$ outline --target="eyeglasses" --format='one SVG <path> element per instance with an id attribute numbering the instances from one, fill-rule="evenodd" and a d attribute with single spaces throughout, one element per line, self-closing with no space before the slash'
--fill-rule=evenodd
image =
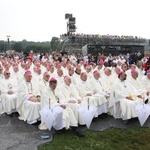
<path id="1" fill-rule="evenodd" d="M 10 73 L 6 73 L 6 75 L 10 75 Z"/>

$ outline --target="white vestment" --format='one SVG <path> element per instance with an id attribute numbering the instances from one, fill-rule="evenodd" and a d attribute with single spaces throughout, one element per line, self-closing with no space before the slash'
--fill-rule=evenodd
<path id="1" fill-rule="evenodd" d="M 107 112 L 107 108 L 105 104 L 107 103 L 107 99 L 102 95 L 97 93 L 95 94 L 94 95 L 94 91 L 90 84 L 90 82 L 86 81 L 84 81 L 80 80 L 80 81 L 76 86 L 78 90 L 79 94 L 85 102 L 89 105 L 93 105 L 97 107 L 97 115 L 99 115 L 103 113 L 106 113 Z M 87 96 L 88 93 L 89 95 L 89 93 L 93 96 Z"/>
<path id="2" fill-rule="evenodd" d="M 49 86 L 49 82 L 44 80 L 45 79 L 41 79 L 39 82 L 38 86 L 39 86 L 40 95 L 42 95 L 42 91 L 43 92 L 45 88 Z"/>
<path id="3" fill-rule="evenodd" d="M 80 99 L 81 101 L 81 97 L 80 97 L 78 92 L 74 85 L 72 83 L 69 87 L 66 83 L 64 83 L 60 86 L 59 90 L 62 91 L 61 98 L 63 101 L 63 102 L 68 104 L 68 105 L 73 111 L 77 121 L 78 121 L 78 123 L 82 125 L 85 124 L 83 120 L 83 119 L 79 113 L 79 112 L 78 110 L 81 105 L 86 104 L 84 103 L 78 104 L 78 100 Z M 68 102 L 71 100 L 75 100 L 76 102 L 77 103 L 72 103 Z"/>
<path id="4" fill-rule="evenodd" d="M 18 86 L 16 80 L 10 79 L 11 78 L 7 79 L 5 79 L 5 78 L 1 80 L 1 95 L 2 109 L 2 113 L 6 112 L 7 113 L 9 114 L 16 110 L 16 106 L 17 94 L 17 90 Z M 13 94 L 8 94 L 9 91 L 13 91 L 15 93 Z"/>
<path id="5" fill-rule="evenodd" d="M 100 78 L 101 83 L 104 89 L 104 91 L 106 91 L 110 92 L 112 86 L 114 82 L 114 78 L 113 80 L 112 75 L 108 76 L 104 74 L 102 78 Z"/>
<path id="6" fill-rule="evenodd" d="M 127 81 L 126 80 L 124 81 L 118 80 L 120 81 L 115 82 L 113 86 L 112 87 L 112 91 L 110 99 L 110 105 L 109 107 L 113 106 L 115 109 L 116 104 L 119 103 L 120 103 L 120 105 L 116 111 L 114 108 L 115 113 L 117 114 L 117 118 L 121 118 L 121 116 L 123 120 L 131 119 L 132 118 L 137 117 L 136 111 L 135 110 L 136 106 L 138 103 L 142 103 L 142 99 L 141 99 L 137 97 L 138 93 L 134 87 Z M 129 96 L 133 98 L 133 100 L 129 100 L 125 98 L 128 96 L 129 98 Z M 121 114 L 118 114 L 118 111 L 121 111 Z M 115 117 L 116 117 L 113 113 L 112 115 Z"/>
<path id="7" fill-rule="evenodd" d="M 57 105 L 57 107 L 64 103 L 65 102 L 62 102 L 60 94 L 61 94 L 59 90 L 56 88 L 53 92 L 50 87 L 47 87 L 42 94 L 41 99 L 41 107 L 42 109 L 47 106 L 51 106 L 56 107 Z M 65 127 L 67 129 L 71 126 L 77 126 L 77 121 L 72 110 L 67 106 L 66 109 L 62 109 L 62 118 L 59 118 L 65 121 Z M 41 129 L 47 129 L 47 128 L 43 120 L 43 118 L 41 124 L 39 127 Z M 55 122 L 55 126 L 54 127 L 56 127 L 57 124 L 59 128 L 63 128 L 64 126 L 64 122 L 61 127 L 60 125 L 56 123 L 58 123 L 62 122 L 61 120 L 57 120 L 59 121 Z M 56 117 L 55 115 L 55 119 L 59 116 L 58 114 Z"/>
<path id="8" fill-rule="evenodd" d="M 150 92 L 150 80 L 147 76 L 143 76 L 142 80 L 141 80 L 143 84 L 146 89 L 146 90 Z"/>
<path id="9" fill-rule="evenodd" d="M 63 84 L 64 80 L 63 74 L 62 76 L 56 75 L 55 77 L 57 80 L 57 86 L 61 86 Z"/>
<path id="10" fill-rule="evenodd" d="M 40 117 L 39 110 L 40 112 L 41 107 L 40 102 L 33 102 L 28 99 L 32 96 L 35 96 L 40 95 L 39 88 L 38 90 L 38 85 L 36 85 L 33 81 L 29 82 L 26 82 L 24 79 L 20 84 L 18 89 L 17 102 L 17 110 L 20 116 L 19 119 L 22 120 L 26 121 L 30 124 L 37 122 L 37 121 Z"/>
<path id="11" fill-rule="evenodd" d="M 74 81 L 73 79 L 74 84 L 78 84 L 79 81 L 80 83 L 80 74 L 77 74 L 75 71 L 73 75 L 74 77 Z"/>
<path id="12" fill-rule="evenodd" d="M 101 77 L 103 77 L 104 73 L 104 66 L 100 69 L 98 69 L 98 65 L 93 71 L 93 72 L 97 70 L 100 74 Z"/>
<path id="13" fill-rule="evenodd" d="M 136 89 L 138 93 L 136 94 L 141 95 L 144 97 L 146 96 L 146 89 L 143 84 L 140 80 L 139 78 L 135 79 L 131 76 L 128 78 L 127 77 L 127 81 Z"/>

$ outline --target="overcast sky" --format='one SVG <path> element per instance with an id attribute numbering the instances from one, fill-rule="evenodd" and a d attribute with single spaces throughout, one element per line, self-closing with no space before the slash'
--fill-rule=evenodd
<path id="1" fill-rule="evenodd" d="M 67 22 L 65 19 L 65 13 L 71 13 L 76 19 L 77 33 L 94 34 L 107 35 L 105 34 L 116 35 L 131 35 L 150 39 L 150 0 L 0 0 L 0 40 L 7 40 L 6 36 L 10 34 L 10 40 L 22 41 L 24 39 L 31 41 L 50 41 L 53 36 L 59 37 L 61 33 L 62 34 L 67 32 L 66 26 Z"/>

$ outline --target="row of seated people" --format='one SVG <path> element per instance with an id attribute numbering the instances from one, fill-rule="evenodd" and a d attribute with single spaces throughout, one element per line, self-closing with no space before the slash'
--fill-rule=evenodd
<path id="1" fill-rule="evenodd" d="M 90 111 L 92 116 L 91 119 L 100 115 L 104 113 L 109 113 L 116 118 L 121 118 L 126 121 L 137 116 L 135 108 L 138 103 L 143 103 L 147 99 L 149 99 L 150 85 L 150 71 L 148 71 L 146 76 L 144 75 L 140 78 L 138 78 L 138 72 L 136 68 L 125 71 L 115 68 L 113 73 L 113 68 L 108 68 L 102 69 L 97 68 L 90 70 L 91 66 L 87 66 L 86 71 L 81 72 L 81 66 L 76 68 L 76 72 L 74 72 L 74 68 L 73 66 L 68 69 L 68 74 L 63 76 L 63 69 L 57 69 L 58 76 L 53 75 L 48 72 L 45 72 L 42 79 L 38 82 L 32 78 L 34 74 L 29 70 L 24 73 L 22 80 L 18 82 L 10 77 L 10 71 L 5 69 L 4 74 L 4 78 L 0 80 L 1 84 L 0 88 L 1 92 L 1 102 L 2 106 L 1 113 L 6 113 L 9 115 L 16 111 L 19 113 L 19 119 L 22 120 L 27 121 L 27 123 L 32 124 L 41 119 L 41 123 L 39 127 L 42 130 L 51 129 L 48 124 L 43 115 L 45 108 L 49 108 L 51 111 L 51 118 L 53 118 L 51 126 L 53 126 L 57 130 L 64 128 L 68 129 L 69 127 L 77 128 L 78 124 L 83 125 L 88 124 L 86 121 L 89 116 L 84 114 L 88 113 L 86 109 L 90 106 Z M 116 112 L 114 113 L 114 106 L 116 102 L 120 102 L 119 108 L 115 110 Z M 102 68 L 104 63 L 99 63 L 98 67 Z"/>

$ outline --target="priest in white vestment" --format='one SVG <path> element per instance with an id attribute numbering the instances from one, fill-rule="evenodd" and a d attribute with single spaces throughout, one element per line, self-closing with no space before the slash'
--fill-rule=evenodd
<path id="1" fill-rule="evenodd" d="M 130 68 L 125 72 L 127 76 L 127 78 L 131 77 L 131 72 L 132 70 L 136 70 L 136 65 L 135 64 L 131 64 Z"/>
<path id="2" fill-rule="evenodd" d="M 62 125 L 59 130 L 64 127 L 67 129 L 71 126 L 77 126 L 77 121 L 74 115 L 72 110 L 65 104 L 67 103 L 62 102 L 61 97 L 60 99 L 61 92 L 58 92 L 60 91 L 56 88 L 57 86 L 57 80 L 55 78 L 51 78 L 50 83 L 49 81 L 49 85 L 43 92 L 41 98 L 41 109 L 42 109 L 47 106 L 60 107 L 62 108 L 62 118 L 59 118 L 63 121 L 64 120 L 63 124 Z M 39 127 L 42 130 L 47 129 L 47 127 L 43 119 L 44 118 L 40 118 L 42 119 L 42 121 Z M 56 117 L 59 117 L 58 114 Z M 58 120 L 56 118 L 54 119 Z M 59 124 L 59 121 L 58 122 Z"/>
<path id="3" fill-rule="evenodd" d="M 102 77 L 104 74 L 104 66 L 102 61 L 100 61 L 97 66 L 93 71 L 93 73 L 96 69 L 100 74 Z"/>
<path id="4" fill-rule="evenodd" d="M 39 67 L 37 67 L 37 69 L 35 73 L 34 75 L 33 73 L 33 79 L 32 79 L 35 83 L 39 84 L 40 80 L 41 81 L 43 77 L 42 71 L 41 73 L 41 68 Z"/>
<path id="5" fill-rule="evenodd" d="M 68 75 L 68 70 L 66 66 L 66 62 L 61 62 L 61 68 L 63 71 L 64 76 L 65 75 Z"/>
<path id="6" fill-rule="evenodd" d="M 1 67 L 0 65 L 0 80 L 4 78 L 3 69 L 2 65 Z"/>
<path id="7" fill-rule="evenodd" d="M 40 117 L 40 116 L 39 112 L 41 108 L 40 99 L 40 92 L 38 88 L 38 84 L 37 86 L 36 83 L 32 81 L 32 73 L 30 71 L 26 71 L 24 75 L 25 79 L 20 84 L 18 89 L 17 102 L 17 110 L 20 116 L 19 117 L 20 121 L 21 120 L 27 121 L 28 124 L 33 124 L 37 122 Z"/>
<path id="8" fill-rule="evenodd" d="M 140 81 L 145 74 L 145 70 L 144 70 L 142 61 L 138 60 L 136 64 L 136 70 L 138 73 Z"/>
<path id="9" fill-rule="evenodd" d="M 147 97 L 149 100 L 149 105 L 150 103 L 150 70 L 148 70 L 147 73 L 147 75 L 142 77 L 141 82 L 142 80 L 143 85 L 145 88 L 147 92 L 146 95 L 147 93 Z"/>
<path id="10" fill-rule="evenodd" d="M 50 77 L 56 77 L 56 73 L 57 75 L 56 70 L 54 66 L 54 65 L 51 64 L 50 67 Z"/>
<path id="11" fill-rule="evenodd" d="M 57 74 L 55 78 L 57 79 L 57 83 L 59 87 L 60 86 L 62 85 L 64 81 L 63 80 L 63 70 L 59 68 L 58 70 L 57 68 Z"/>
<path id="12" fill-rule="evenodd" d="M 106 109 L 105 105 L 102 104 L 107 103 L 107 99 L 102 95 L 101 94 L 97 94 L 96 91 L 94 91 L 92 86 L 91 86 L 89 81 L 87 81 L 87 74 L 84 72 L 82 72 L 80 76 L 80 81 L 76 86 L 79 93 L 79 94 L 84 101 L 89 105 L 93 105 L 93 106 L 97 107 L 97 114 L 95 114 L 96 118 L 99 114 L 100 115 L 103 113 L 107 113 L 107 107 Z"/>
<path id="13" fill-rule="evenodd" d="M 81 68 L 77 66 L 77 69 L 76 67 L 73 77 L 74 75 L 74 82 L 73 80 L 74 84 L 78 84 L 78 83 L 80 80 Z"/>
<path id="14" fill-rule="evenodd" d="M 1 86 L 0 84 L 1 90 L 1 96 L 2 106 L 2 110 L 3 114 L 5 112 L 9 115 L 16 111 L 16 105 L 17 95 L 17 91 L 18 85 L 16 80 L 10 78 L 10 72 L 9 70 L 5 70 L 4 73 L 4 77 L 1 81 Z"/>
<path id="15" fill-rule="evenodd" d="M 79 95 L 78 91 L 73 84 L 71 84 L 72 82 L 70 77 L 69 76 L 65 76 L 64 79 L 64 83 L 60 86 L 59 90 L 62 91 L 62 95 L 61 99 L 62 99 L 64 103 L 68 104 L 68 106 L 72 109 L 77 120 L 80 125 L 84 125 L 85 124 L 83 120 L 83 119 L 79 113 L 78 109 L 79 109 L 81 105 L 85 104 L 85 105 L 87 104 L 83 103 L 81 97 Z"/>
<path id="16" fill-rule="evenodd" d="M 46 71 L 43 75 L 43 80 L 42 78 L 39 82 L 39 83 L 38 87 L 39 85 L 40 95 L 42 95 L 42 93 L 47 86 L 48 88 L 49 84 L 50 74 L 47 72 Z"/>
<path id="17" fill-rule="evenodd" d="M 112 76 L 113 80 L 116 81 L 118 80 L 118 76 L 121 71 L 121 69 L 117 67 L 115 67 L 114 72 Z"/>
<path id="18" fill-rule="evenodd" d="M 74 72 L 74 67 L 71 66 L 68 70 L 68 74 L 70 77 L 73 85 L 77 84 L 76 83 L 76 78 Z"/>
<path id="19" fill-rule="evenodd" d="M 143 76 L 142 80 L 141 80 L 147 91 L 150 92 L 150 69 L 149 71 L 148 69 L 147 74 L 146 76 Z"/>
<path id="20" fill-rule="evenodd" d="M 49 87 L 46 88 L 43 92 L 41 98 L 41 109 L 45 109 L 45 107 L 50 106 L 50 108 L 53 112 L 54 121 L 53 126 L 56 130 L 59 130 L 65 127 L 67 129 L 69 129 L 71 127 L 77 136 L 81 137 L 85 136 L 78 130 L 78 123 L 74 114 L 72 110 L 68 107 L 67 103 L 63 102 L 65 101 L 61 99 L 62 95 L 62 91 L 60 91 L 57 87 L 57 80 L 55 78 L 51 78 L 49 83 Z M 41 118 L 41 122 L 42 121 L 39 127 L 39 129 L 44 130 L 48 128 L 45 123 L 44 118 Z M 62 111 L 58 113 L 57 114 L 57 109 L 59 108 L 60 109 L 61 107 Z M 62 116 L 61 118 L 61 114 L 62 112 Z"/>
<path id="21" fill-rule="evenodd" d="M 18 84 L 21 77 L 20 70 L 19 72 L 19 67 L 18 66 L 14 66 L 13 69 L 12 73 L 10 74 L 12 74 L 11 77 L 17 81 Z"/>
<path id="22" fill-rule="evenodd" d="M 109 92 L 108 94 L 105 90 L 104 92 L 104 89 L 100 80 L 100 74 L 96 69 L 93 73 L 93 78 L 92 76 L 91 80 L 89 80 L 91 86 L 93 90 L 97 93 L 103 95 L 107 100 L 109 97 Z"/>
<path id="23" fill-rule="evenodd" d="M 89 65 L 87 65 L 86 68 L 87 80 L 90 80 L 92 77 L 92 67 Z"/>
<path id="24" fill-rule="evenodd" d="M 124 62 L 121 66 L 120 70 L 121 69 L 120 73 L 121 71 L 126 72 L 128 68 L 127 64 L 124 64 Z M 117 68 L 119 68 L 118 66 Z"/>
<path id="25" fill-rule="evenodd" d="M 113 86 L 112 87 L 112 92 L 110 98 L 111 103 L 114 108 L 114 110 L 115 114 L 111 114 L 116 118 L 122 118 L 127 124 L 127 120 L 133 118 L 137 117 L 136 110 L 135 111 L 136 106 L 138 103 L 142 103 L 143 101 L 142 97 L 137 91 L 126 79 L 126 74 L 123 72 L 121 72 L 118 77 L 119 79 L 119 81 L 115 82 Z M 120 106 L 116 108 L 115 109 L 116 103 L 120 103 Z M 120 114 L 117 113 L 119 112 Z"/>
<path id="26" fill-rule="evenodd" d="M 109 94 L 111 92 L 111 88 L 114 82 L 114 80 L 112 76 L 112 73 L 111 68 L 107 67 L 106 69 L 105 67 L 104 74 L 100 79 L 101 82 L 105 92 L 106 90 Z"/>
<path id="27" fill-rule="evenodd" d="M 146 93 L 147 93 L 146 89 L 141 81 L 138 76 L 139 76 L 137 71 L 135 70 L 131 70 L 131 74 L 129 78 L 127 78 L 127 81 L 137 90 L 138 94 L 143 95 L 141 96 L 146 97 Z"/>

